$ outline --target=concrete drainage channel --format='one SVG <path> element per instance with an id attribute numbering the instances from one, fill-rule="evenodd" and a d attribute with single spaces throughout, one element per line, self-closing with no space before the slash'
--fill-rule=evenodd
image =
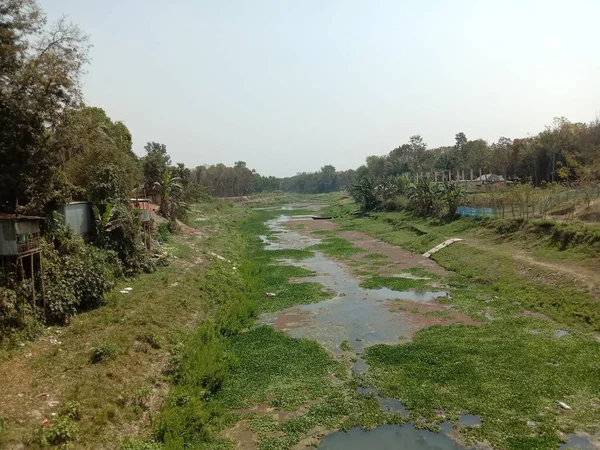
<path id="1" fill-rule="evenodd" d="M 348 343 L 355 362 L 353 368 L 355 373 L 364 372 L 369 367 L 360 356 L 367 346 L 381 343 L 394 344 L 399 342 L 399 337 L 412 335 L 419 327 L 409 320 L 400 312 L 390 312 L 387 302 L 397 300 L 426 303 L 447 295 L 446 291 L 400 292 L 387 289 L 370 290 L 361 288 L 358 280 L 349 275 L 343 265 L 326 257 L 323 253 L 316 251 L 314 256 L 299 261 L 282 259 L 283 264 L 293 265 L 317 272 L 317 276 L 304 278 L 296 281 L 318 283 L 337 294 L 334 298 L 311 304 L 297 306 L 275 313 L 262 314 L 259 323 L 273 326 L 295 338 L 308 338 L 316 341 L 338 358 L 342 358 L 349 353 L 339 348 L 344 341 Z M 395 448 L 455 450 L 465 448 L 455 440 L 456 434 L 450 421 L 440 425 L 440 433 L 417 429 L 410 423 L 402 425 L 384 425 L 368 431 L 358 428 L 333 433 L 323 438 L 319 448 L 331 450 L 375 448 L 380 449 Z M 307 218 L 302 216 L 289 217 L 283 216 L 266 223 L 276 237 L 274 241 L 265 236 L 261 237 L 267 250 L 288 249 L 303 249 L 320 242 L 319 239 L 304 236 L 287 228 L 286 223 Z M 367 387 L 358 389 L 359 394 L 374 395 L 384 412 L 393 412 L 408 417 L 408 412 L 400 401 L 379 396 L 374 388 Z M 475 416 L 464 415 L 458 422 L 459 427 L 478 426 L 482 422 Z"/>

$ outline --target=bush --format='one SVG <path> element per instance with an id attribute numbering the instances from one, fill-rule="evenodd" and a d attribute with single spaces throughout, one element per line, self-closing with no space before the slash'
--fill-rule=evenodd
<path id="1" fill-rule="evenodd" d="M 102 305 L 104 298 L 104 293 L 112 289 L 113 285 L 112 279 L 113 275 L 109 261 L 111 257 L 104 252 L 89 245 L 85 245 L 81 239 L 77 238 L 68 240 L 67 246 L 64 241 L 59 244 L 59 251 L 47 243 L 42 243 L 42 255 L 44 259 L 46 286 L 46 320 L 55 323 L 64 323 L 79 310 L 87 310 Z"/>
<path id="2" fill-rule="evenodd" d="M 381 209 L 389 212 L 406 210 L 408 206 L 408 202 L 406 198 L 402 197 L 386 200 L 381 206 Z"/>
<path id="3" fill-rule="evenodd" d="M 169 240 L 171 233 L 169 230 L 169 224 L 165 222 L 163 222 L 158 224 L 157 230 L 158 240 L 161 243 L 167 243 Z"/>
<path id="4" fill-rule="evenodd" d="M 139 216 L 128 203 L 114 205 L 106 204 L 94 208 L 96 219 L 96 244 L 99 248 L 115 251 L 123 265 L 125 276 L 134 276 L 142 272 L 148 273 L 153 272 L 155 268 L 143 244 L 141 237 L 141 220 Z"/>
<path id="5" fill-rule="evenodd" d="M 118 347 L 115 343 L 106 342 L 100 344 L 92 349 L 90 357 L 90 362 L 94 364 L 107 361 L 116 357 L 118 353 Z"/>
<path id="6" fill-rule="evenodd" d="M 42 428 L 42 445 L 58 445 L 65 444 L 75 439 L 77 432 L 77 425 L 73 420 L 68 417 L 61 417 L 50 424 L 49 428 Z"/>

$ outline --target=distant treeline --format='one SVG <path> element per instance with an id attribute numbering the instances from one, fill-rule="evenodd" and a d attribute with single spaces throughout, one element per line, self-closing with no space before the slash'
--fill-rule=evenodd
<path id="1" fill-rule="evenodd" d="M 237 161 L 232 168 L 221 164 L 209 166 L 200 166 L 193 169 L 191 177 L 193 181 L 206 188 L 211 195 L 220 197 L 243 196 L 251 193 L 280 191 L 303 193 L 320 193 L 340 191 L 346 187 L 355 177 L 355 171 L 351 170 L 338 172 L 332 165 L 323 166 L 319 172 L 309 173 L 300 173 L 292 177 L 280 178 L 272 176 L 264 176 L 259 174 L 254 170 L 248 169 L 245 162 Z"/>
<path id="2" fill-rule="evenodd" d="M 411 136 L 407 143 L 401 145 L 382 156 L 373 155 L 366 158 L 366 163 L 355 170 L 337 171 L 333 165 L 325 165 L 320 171 L 311 173 L 303 172 L 291 177 L 282 178 L 261 175 L 247 168 L 245 162 L 237 162 L 233 168 L 222 164 L 198 167 L 193 170 L 193 180 L 207 188 L 213 196 L 238 196 L 258 192 L 280 191 L 303 193 L 322 193 L 342 190 L 356 179 L 369 175 L 376 178 L 401 176 L 406 174 L 427 173 L 438 171 L 462 171 L 468 178 L 472 169 L 477 177 L 481 172 L 499 174 L 510 180 L 531 183 L 538 186 L 546 182 L 563 182 L 571 184 L 595 182 L 600 179 L 600 119 L 587 123 L 573 123 L 564 118 L 555 118 L 551 125 L 535 136 L 513 139 L 502 137 L 492 144 L 482 139 L 471 140 L 462 132 L 455 135 L 455 145 L 429 148 L 420 135 Z"/>

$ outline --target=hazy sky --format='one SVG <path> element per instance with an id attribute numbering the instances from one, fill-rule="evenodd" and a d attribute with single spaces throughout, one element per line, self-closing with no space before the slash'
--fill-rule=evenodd
<path id="1" fill-rule="evenodd" d="M 357 1 L 297 0 L 101 0 L 37 0 L 53 21 L 64 13 L 88 33 L 94 46 L 84 88 L 87 104 L 104 108 L 111 119 L 124 121 L 133 135 L 135 152 L 140 156 L 147 141 L 165 142 L 174 161 L 192 165 L 243 160 L 263 174 L 292 175 L 301 171 L 314 171 L 329 163 L 340 169 L 357 168 L 369 154 L 385 154 L 418 132 L 431 147 L 453 144 L 456 132 L 493 141 L 501 136 L 520 137 L 542 130 L 556 116 L 565 116 L 573 121 L 591 121 L 600 111 L 600 0 L 472 0 Z"/>

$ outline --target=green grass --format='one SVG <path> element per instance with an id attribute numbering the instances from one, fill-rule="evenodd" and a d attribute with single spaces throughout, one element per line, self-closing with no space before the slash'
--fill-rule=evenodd
<path id="1" fill-rule="evenodd" d="M 376 289 L 387 288 L 396 291 L 405 291 L 418 289 L 419 290 L 424 290 L 427 286 L 427 280 L 415 280 L 406 278 L 388 277 L 376 276 L 364 281 L 359 285 L 363 288 L 368 289 Z"/>
<path id="2" fill-rule="evenodd" d="M 557 339 L 552 337 L 558 326 L 547 322 L 528 319 L 514 319 L 489 324 L 483 327 L 461 326 L 436 326 L 420 331 L 410 344 L 393 346 L 379 345 L 366 349 L 366 359 L 373 369 L 367 375 L 368 382 L 380 390 L 380 394 L 400 399 L 410 411 L 412 418 L 434 424 L 442 420 L 439 411 L 452 418 L 467 412 L 481 416 L 483 423 L 481 427 L 466 431 L 470 443 L 486 439 L 498 448 L 510 449 L 533 448 L 557 448 L 559 441 L 555 428 L 570 434 L 576 429 L 595 433 L 600 419 L 600 411 L 592 405 L 600 401 L 600 385 L 597 381 L 600 373 L 600 348 L 595 340 L 577 333 Z M 573 408 L 574 414 L 565 414 L 556 402 L 563 401 Z M 527 420 L 537 421 L 540 425 L 534 429 L 527 427 Z M 534 329 L 541 332 L 534 335 L 529 332 Z"/>

